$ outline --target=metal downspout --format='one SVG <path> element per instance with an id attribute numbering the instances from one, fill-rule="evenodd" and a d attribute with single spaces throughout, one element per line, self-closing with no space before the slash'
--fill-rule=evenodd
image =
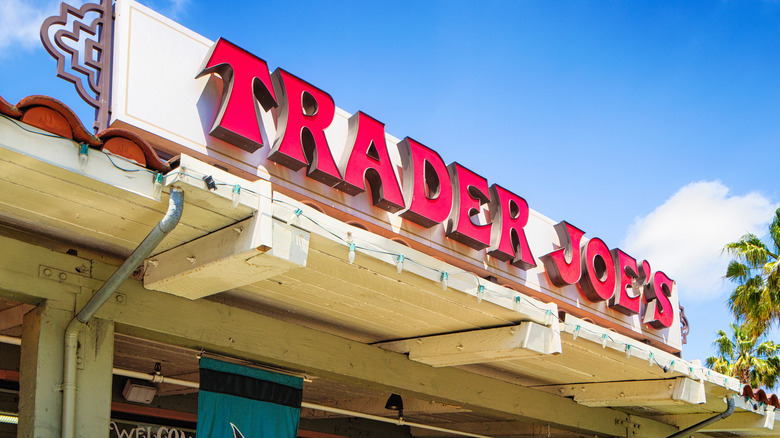
<path id="1" fill-rule="evenodd" d="M 733 396 L 728 398 L 727 403 L 727 409 L 723 412 L 687 428 L 669 436 L 668 438 L 675 438 L 687 436 L 696 431 L 710 424 L 726 418 L 730 416 L 734 412 L 735 408 L 735 402 Z"/>
<path id="2" fill-rule="evenodd" d="M 172 231 L 178 223 L 181 217 L 183 208 L 183 191 L 178 188 L 172 188 L 170 192 L 169 207 L 167 213 L 157 225 L 117 270 L 88 302 L 67 326 L 65 333 L 65 343 L 62 390 L 63 394 L 62 407 L 62 438 L 73 438 L 75 429 L 76 387 L 76 370 L 78 335 L 83 327 L 145 258 L 147 258 L 168 233 Z"/>

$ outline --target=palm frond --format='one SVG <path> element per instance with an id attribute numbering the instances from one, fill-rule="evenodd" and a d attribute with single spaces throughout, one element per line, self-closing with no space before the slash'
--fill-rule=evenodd
<path id="1" fill-rule="evenodd" d="M 746 281 L 752 274 L 752 270 L 746 265 L 736 260 L 731 260 L 728 265 L 725 277 L 726 278 L 733 282 L 740 283 Z"/>

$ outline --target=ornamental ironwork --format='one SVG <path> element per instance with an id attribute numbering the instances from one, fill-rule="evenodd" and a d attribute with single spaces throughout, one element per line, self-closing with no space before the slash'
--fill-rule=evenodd
<path id="1" fill-rule="evenodd" d="M 57 76 L 74 84 L 79 95 L 83 100 L 96 109 L 95 121 L 93 126 L 96 132 L 108 127 L 110 112 L 111 48 L 113 27 L 113 0 L 100 0 L 100 3 L 89 3 L 77 8 L 62 2 L 60 6 L 60 13 L 45 20 L 42 25 L 40 35 L 44 47 L 57 61 Z"/>

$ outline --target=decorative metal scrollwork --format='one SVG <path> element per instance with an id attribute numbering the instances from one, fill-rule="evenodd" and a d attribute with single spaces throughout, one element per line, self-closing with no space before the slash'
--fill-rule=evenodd
<path id="1" fill-rule="evenodd" d="M 76 8 L 63 2 L 60 6 L 60 13 L 45 20 L 42 25 L 40 34 L 44 47 L 57 61 L 57 76 L 74 84 L 81 98 L 96 109 L 95 131 L 102 130 L 108 127 L 109 117 L 110 76 L 112 35 L 113 29 L 113 9 L 112 0 L 100 0 L 100 4 L 92 3 L 85 4 L 80 8 Z"/>
<path id="2" fill-rule="evenodd" d="M 690 329 L 689 323 L 684 311 L 684 307 L 680 305 L 680 316 L 681 330 L 682 344 L 687 344 L 687 337 L 689 333 Z"/>

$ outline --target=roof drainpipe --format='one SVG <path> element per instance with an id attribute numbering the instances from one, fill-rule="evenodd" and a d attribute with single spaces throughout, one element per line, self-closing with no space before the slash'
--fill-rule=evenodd
<path id="1" fill-rule="evenodd" d="M 688 436 L 694 432 L 708 425 L 726 418 L 730 416 L 734 412 L 735 408 L 735 402 L 733 396 L 728 398 L 727 403 L 727 409 L 723 412 L 712 417 L 687 428 L 667 437 L 668 438 L 676 438 L 681 437 Z"/>
<path id="2" fill-rule="evenodd" d="M 172 188 L 170 192 L 169 208 L 165 216 L 117 270 L 88 302 L 68 325 L 65 332 L 65 343 L 62 390 L 63 394 L 62 409 L 62 438 L 73 438 L 75 429 L 76 388 L 76 370 L 78 339 L 79 332 L 98 310 L 141 263 L 144 259 L 148 257 L 166 235 L 172 231 L 178 223 L 181 217 L 183 208 L 183 191 L 178 188 Z"/>

